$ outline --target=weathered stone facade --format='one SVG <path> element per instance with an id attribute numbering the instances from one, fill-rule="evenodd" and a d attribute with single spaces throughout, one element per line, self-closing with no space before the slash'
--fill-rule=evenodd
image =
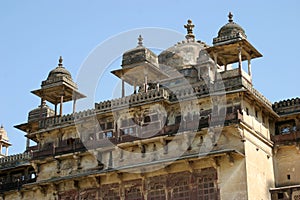
<path id="1" fill-rule="evenodd" d="M 96 103 L 90 110 L 75 112 L 76 100 L 86 97 L 79 92 L 70 74 L 63 66 L 61 57 L 57 67 L 49 73 L 41 88 L 32 92 L 41 98 L 41 105 L 29 113 L 28 122 L 15 126 L 25 132 L 28 140 L 26 150 L 23 154 L 0 158 L 0 199 L 18 199 L 22 200 L 43 199 L 53 200 L 90 199 L 110 200 L 115 199 L 183 200 L 196 199 L 222 200 L 243 199 L 299 199 L 299 193 L 299 137 L 300 123 L 299 118 L 300 102 L 298 98 L 273 104 L 252 87 L 251 60 L 262 56 L 248 41 L 244 30 L 232 20 L 232 14 L 229 14 L 229 22 L 221 28 L 211 47 L 196 40 L 193 31 L 194 26 L 190 20 L 185 27 L 188 33 L 185 40 L 157 55 L 143 45 L 141 35 L 137 47 L 124 53 L 121 68 L 111 72 L 123 81 L 121 98 Z M 74 100 L 73 113 L 62 115 L 63 103 Z M 135 88 L 133 94 L 126 95 L 124 81 Z M 242 68 L 243 61 L 247 62 L 247 73 Z M 45 102 L 53 104 L 55 109 L 46 106 Z M 37 146 L 30 146 L 30 140 L 36 142 Z M 237 68 L 229 67 L 236 62 Z"/>

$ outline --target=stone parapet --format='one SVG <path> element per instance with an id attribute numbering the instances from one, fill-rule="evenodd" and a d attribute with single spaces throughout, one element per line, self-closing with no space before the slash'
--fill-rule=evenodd
<path id="1" fill-rule="evenodd" d="M 89 109 L 87 110 L 78 112 L 73 114 L 69 114 L 62 116 L 57 116 L 49 117 L 40 121 L 39 124 L 39 128 L 45 128 L 53 126 L 65 124 L 69 123 L 73 123 L 75 121 L 73 120 L 78 120 L 78 119 L 86 117 L 93 116 L 95 113 L 93 109 Z"/>
<path id="2" fill-rule="evenodd" d="M 76 83 L 75 83 L 71 80 L 67 79 L 69 78 L 63 77 L 58 77 L 54 78 L 50 79 L 52 80 L 48 80 L 42 81 L 42 88 L 48 88 L 49 86 L 49 85 L 59 82 L 65 82 L 76 89 L 77 89 L 77 87 Z"/>
<path id="3" fill-rule="evenodd" d="M 28 161 L 32 158 L 32 153 L 30 152 L 24 152 L 26 153 L 22 153 L 8 156 L 0 158 L 0 169 L 2 168 L 6 168 L 10 166 L 18 166 L 16 165 L 21 164 Z"/>
<path id="4" fill-rule="evenodd" d="M 294 98 L 290 99 L 284 100 L 277 102 L 275 102 L 272 107 L 273 107 L 273 110 L 279 114 L 289 114 L 297 112 L 300 112 L 300 98 Z"/>
<path id="5" fill-rule="evenodd" d="M 97 103 L 95 103 L 95 107 L 96 111 L 100 111 L 113 110 L 117 109 L 121 107 L 131 105 L 131 106 L 135 104 L 138 105 L 144 102 L 150 103 L 159 100 L 164 100 L 162 99 L 168 100 L 169 98 L 169 93 L 168 91 L 164 89 L 158 89 L 160 90 L 153 89 L 155 90 L 150 90 L 146 93 L 142 92 L 121 98 L 114 99 L 110 101 L 106 101 Z"/>

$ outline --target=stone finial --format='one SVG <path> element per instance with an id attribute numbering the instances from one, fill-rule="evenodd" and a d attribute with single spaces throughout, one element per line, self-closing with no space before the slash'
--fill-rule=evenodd
<path id="1" fill-rule="evenodd" d="M 62 67 L 63 66 L 62 62 L 63 64 L 63 59 L 61 55 L 59 58 L 59 62 L 58 66 Z"/>
<path id="2" fill-rule="evenodd" d="M 187 39 L 190 38 L 195 38 L 194 34 L 193 33 L 193 29 L 195 26 L 196 25 L 192 24 L 192 20 L 188 19 L 190 20 L 188 20 L 186 25 L 184 25 L 184 29 L 185 27 L 187 29 L 187 33 L 186 37 Z"/>
<path id="3" fill-rule="evenodd" d="M 230 11 L 228 15 L 229 20 L 228 20 L 231 24 L 233 21 L 233 15 Z"/>
<path id="4" fill-rule="evenodd" d="M 141 35 L 139 35 L 138 40 L 138 47 L 142 47 L 143 45 L 143 39 Z"/>

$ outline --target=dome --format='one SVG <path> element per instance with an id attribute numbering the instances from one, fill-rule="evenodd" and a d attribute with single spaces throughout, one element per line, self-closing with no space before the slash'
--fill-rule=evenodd
<path id="1" fill-rule="evenodd" d="M 135 48 L 127 51 L 123 54 L 122 59 L 122 67 L 124 68 L 137 64 L 144 62 L 148 62 L 154 65 L 154 66 L 158 66 L 158 62 L 157 55 L 149 49 L 143 46 L 143 39 L 141 35 L 139 35 L 138 40 L 138 46 Z"/>
<path id="2" fill-rule="evenodd" d="M 199 56 L 201 50 L 202 50 L 208 47 L 205 43 L 198 41 L 193 41 L 185 40 L 167 49 L 160 53 L 158 57 L 159 63 L 160 65 L 164 65 L 172 67 L 178 69 L 176 70 L 181 70 L 183 67 L 188 66 L 193 66 L 197 64 L 197 60 Z"/>
<path id="3" fill-rule="evenodd" d="M 6 130 L 5 130 L 3 126 L 1 124 L 0 131 L 0 139 L 3 140 L 4 140 L 8 142 L 9 141 Z"/>
<path id="4" fill-rule="evenodd" d="M 199 56 L 200 51 L 208 47 L 205 43 L 200 41 L 196 41 L 193 32 L 193 28 L 195 27 L 191 20 L 188 20 L 186 25 L 183 26 L 187 29 L 187 31 L 186 40 L 179 42 L 175 45 L 167 49 L 160 53 L 158 57 L 159 63 L 162 68 L 164 68 L 164 66 L 163 65 L 172 67 L 178 70 L 180 70 L 184 68 L 185 67 L 193 66 L 197 64 L 197 60 Z"/>
<path id="5" fill-rule="evenodd" d="M 213 43 L 214 44 L 221 43 L 219 42 L 229 41 L 233 39 L 241 38 L 247 38 L 247 37 L 243 28 L 239 25 L 234 22 L 232 18 L 233 18 L 233 16 L 231 12 L 230 12 L 228 16 L 229 20 L 227 21 L 230 21 L 219 30 L 217 38 L 214 38 Z"/>
<path id="6" fill-rule="evenodd" d="M 54 116 L 55 114 L 54 110 L 53 110 L 47 105 L 45 101 L 43 101 L 42 105 L 38 106 L 39 107 L 32 110 L 28 113 L 28 122 L 36 121 L 40 119 L 40 117 L 44 118 Z"/>
<path id="7" fill-rule="evenodd" d="M 48 76 L 47 80 L 52 79 L 54 79 L 60 77 L 65 77 L 69 79 L 72 79 L 71 74 L 69 71 L 64 68 L 62 63 L 63 61 L 62 57 L 60 55 L 59 62 L 59 63 L 57 67 L 51 71 L 50 72 Z"/>

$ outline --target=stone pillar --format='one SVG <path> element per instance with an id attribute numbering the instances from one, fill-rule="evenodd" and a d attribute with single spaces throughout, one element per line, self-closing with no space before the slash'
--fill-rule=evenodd
<path id="1" fill-rule="evenodd" d="M 251 68 L 251 60 L 252 59 L 248 58 L 248 74 L 250 77 L 250 79 L 252 75 Z"/>
<path id="2" fill-rule="evenodd" d="M 238 47 L 238 56 L 239 62 L 238 64 L 240 75 L 242 71 L 242 47 Z"/>
<path id="3" fill-rule="evenodd" d="M 75 113 L 76 107 L 76 100 L 77 100 L 75 96 L 73 103 L 73 115 Z"/>
<path id="4" fill-rule="evenodd" d="M 2 154 L 2 149 L 3 151 L 2 147 L 3 147 L 1 143 L 0 144 L 0 154 Z"/>
<path id="5" fill-rule="evenodd" d="M 122 97 L 125 97 L 125 83 L 123 79 L 124 78 L 120 78 L 122 79 L 122 95 L 121 93 Z"/>
<path id="6" fill-rule="evenodd" d="M 30 141 L 28 137 L 26 139 L 26 151 L 30 146 Z M 28 136 L 30 133 L 30 131 L 28 127 L 26 130 L 26 135 Z"/>
<path id="7" fill-rule="evenodd" d="M 148 71 L 147 66 L 144 71 L 144 89 L 147 94 L 148 86 Z"/>
<path id="8" fill-rule="evenodd" d="M 57 102 L 55 105 L 55 117 L 57 114 Z"/>
<path id="9" fill-rule="evenodd" d="M 145 80 L 144 87 L 145 92 L 147 93 L 148 87 L 148 77 L 149 76 L 145 75 L 144 80 Z"/>
<path id="10" fill-rule="evenodd" d="M 39 120 L 43 119 L 42 118 L 42 113 L 43 103 L 44 99 L 42 97 L 41 100 L 40 107 Z"/>
<path id="11" fill-rule="evenodd" d="M 62 113 L 63 109 L 62 111 L 63 107 L 63 100 L 64 96 L 62 95 L 60 99 L 60 116 L 62 116 Z"/>
<path id="12" fill-rule="evenodd" d="M 27 150 L 30 146 L 30 139 L 28 137 L 26 140 L 26 148 Z M 28 133 L 27 132 L 27 134 L 28 134 Z"/>
<path id="13" fill-rule="evenodd" d="M 6 146 L 6 149 L 5 156 L 8 156 L 8 146 Z"/>

